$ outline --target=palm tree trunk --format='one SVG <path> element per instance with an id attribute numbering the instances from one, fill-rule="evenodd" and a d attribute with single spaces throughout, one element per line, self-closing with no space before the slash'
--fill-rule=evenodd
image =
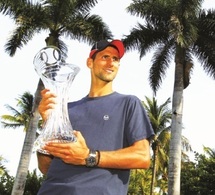
<path id="1" fill-rule="evenodd" d="M 32 153 L 33 148 L 33 144 L 35 140 L 36 136 L 36 131 L 38 126 L 38 122 L 40 117 L 38 110 L 38 106 L 41 98 L 40 91 L 44 88 L 43 84 L 41 80 L 39 80 L 36 92 L 35 91 L 34 103 L 32 111 L 32 115 L 30 119 L 28 127 L 26 133 L 24 142 L 18 167 L 11 195 L 22 195 L 24 192 L 25 185 L 27 177 L 28 170 Z"/>
<path id="2" fill-rule="evenodd" d="M 182 123 L 183 101 L 183 88 L 184 90 L 183 81 L 183 61 L 179 60 L 181 59 L 185 59 L 183 57 L 183 49 L 179 47 L 178 47 L 176 51 L 176 57 L 175 61 L 176 65 L 175 70 L 175 78 L 173 95 L 172 112 L 171 136 L 170 145 L 169 159 L 168 178 L 168 194 L 173 195 L 180 195 L 180 183 L 181 161 L 181 145 Z"/>
<path id="3" fill-rule="evenodd" d="M 41 99 L 41 95 L 40 93 L 43 88 L 44 90 L 44 85 L 41 79 L 40 79 L 38 83 L 37 89 L 35 93 L 34 105 L 33 106 L 32 112 L 32 116 L 30 120 L 28 129 L 27 130 L 25 140 L 24 142 L 19 164 L 13 187 L 12 194 L 10 195 L 22 195 L 24 191 L 25 184 L 26 182 L 28 169 L 32 152 L 33 146 L 36 136 L 36 132 L 38 125 L 39 118 L 40 116 L 38 110 L 39 103 Z M 59 45 L 58 39 L 52 34 L 51 34 L 45 39 L 46 43 L 46 47 L 47 46 L 53 45 L 58 47 Z"/>
<path id="4" fill-rule="evenodd" d="M 154 189 L 156 174 L 156 168 L 157 170 L 156 166 L 157 164 L 156 163 L 158 148 L 157 147 L 157 143 L 155 143 L 155 148 L 153 150 L 154 155 L 153 156 L 153 162 L 152 177 L 151 184 L 150 195 L 153 195 L 154 193 Z"/>

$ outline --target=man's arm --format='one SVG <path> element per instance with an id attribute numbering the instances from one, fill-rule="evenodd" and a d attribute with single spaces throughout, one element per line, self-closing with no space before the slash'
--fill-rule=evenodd
<path id="1" fill-rule="evenodd" d="M 39 170 L 44 174 L 47 174 L 49 167 L 53 158 L 53 156 L 49 155 L 47 155 L 37 152 L 38 166 Z"/>
<path id="2" fill-rule="evenodd" d="M 100 158 L 99 165 L 97 166 L 104 168 L 111 168 L 128 169 L 141 168 L 145 169 L 149 168 L 150 164 L 150 158 L 149 141 L 145 139 L 135 142 L 132 146 L 115 151 L 101 151 L 100 154 Z"/>
<path id="3" fill-rule="evenodd" d="M 98 167 L 105 168 L 127 169 L 138 168 L 148 168 L 150 165 L 150 157 L 149 140 L 144 139 L 134 143 L 132 146 L 114 151 L 100 151 L 100 158 L 99 162 Z M 80 132 L 76 131 L 75 130 L 75 134 L 77 138 L 77 142 L 67 143 L 55 143 L 53 142 L 47 143 L 44 149 L 48 151 L 53 156 L 61 158 L 64 162 L 68 164 L 79 165 L 86 165 L 85 159 L 87 158 L 89 153 L 89 149 L 86 143 L 84 138 Z"/>

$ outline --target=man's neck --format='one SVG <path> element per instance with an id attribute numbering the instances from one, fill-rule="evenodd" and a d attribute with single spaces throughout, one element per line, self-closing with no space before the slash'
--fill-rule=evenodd
<path id="1" fill-rule="evenodd" d="M 103 96 L 113 93 L 112 84 L 113 83 L 108 83 L 108 84 L 101 86 L 99 86 L 91 85 L 90 91 L 88 96 L 91 97 L 96 97 Z"/>

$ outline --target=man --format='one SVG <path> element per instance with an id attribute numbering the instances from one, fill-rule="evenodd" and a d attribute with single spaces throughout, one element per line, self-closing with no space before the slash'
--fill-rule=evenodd
<path id="1" fill-rule="evenodd" d="M 123 43 L 119 40 L 114 40 L 110 42 L 106 41 L 100 41 L 93 46 L 87 60 L 87 66 L 90 70 L 91 76 L 91 87 L 88 95 L 82 99 L 76 102 L 69 103 L 68 108 L 69 116 L 78 141 L 71 143 L 47 143 L 44 148 L 52 155 L 46 155 L 38 153 L 38 165 L 42 173 L 47 174 L 47 179 L 42 185 L 38 193 L 40 195 L 126 195 L 128 188 L 130 169 L 139 168 L 147 169 L 150 165 L 150 151 L 149 140 L 153 133 L 151 126 L 141 102 L 136 96 L 119 94 L 113 90 L 112 85 L 113 81 L 117 74 L 120 64 L 120 60 L 124 54 L 124 48 Z M 41 92 L 43 97 L 39 106 L 39 110 L 43 120 L 46 120 L 48 114 L 55 104 L 55 95 L 51 93 L 47 88 Z"/>

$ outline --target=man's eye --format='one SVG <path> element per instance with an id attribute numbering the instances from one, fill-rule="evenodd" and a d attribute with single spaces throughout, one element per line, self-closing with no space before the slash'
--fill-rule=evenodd
<path id="1" fill-rule="evenodd" d="M 116 57 L 111 58 L 114 60 L 112 61 L 118 62 L 120 60 L 118 59 L 120 58 Z"/>
<path id="2" fill-rule="evenodd" d="M 119 62 L 119 58 L 117 57 L 111 57 L 113 58 L 109 57 L 111 56 L 106 55 L 102 56 L 103 61 L 104 60 L 108 60 L 107 61 L 111 59 L 112 59 L 113 62 Z"/>
<path id="3" fill-rule="evenodd" d="M 104 55 L 103 57 L 102 55 L 102 59 L 107 60 L 110 58 L 108 55 Z"/>

